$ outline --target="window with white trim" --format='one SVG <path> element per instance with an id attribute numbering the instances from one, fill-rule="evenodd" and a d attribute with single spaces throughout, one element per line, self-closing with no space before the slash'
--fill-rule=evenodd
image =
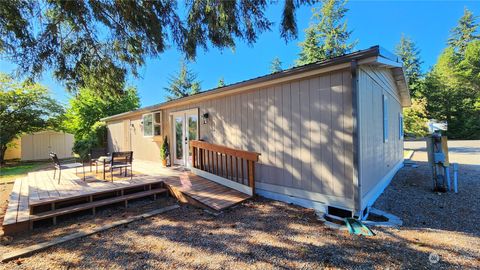
<path id="1" fill-rule="evenodd" d="M 162 133 L 162 115 L 160 110 L 159 112 L 155 112 L 147 114 L 144 114 L 142 118 L 144 138 L 145 137 L 160 136 Z"/>
<path id="2" fill-rule="evenodd" d="M 388 142 L 388 128 L 389 130 L 388 121 L 389 117 L 388 110 L 388 98 L 384 93 L 383 98 L 383 134 L 384 142 Z"/>
<path id="3" fill-rule="evenodd" d="M 154 136 L 158 136 L 162 135 L 162 115 L 161 111 L 157 112 L 154 112 L 153 115 L 154 115 L 153 120 L 153 132 Z"/>

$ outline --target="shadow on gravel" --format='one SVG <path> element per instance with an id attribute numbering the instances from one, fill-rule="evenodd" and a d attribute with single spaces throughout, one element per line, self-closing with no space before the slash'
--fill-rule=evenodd
<path id="1" fill-rule="evenodd" d="M 169 225 L 156 225 L 154 220 L 148 219 L 140 223 L 136 222 L 104 235 L 95 236 L 64 247 L 68 250 L 82 252 L 77 264 L 65 262 L 63 267 L 85 267 L 85 260 L 116 268 L 161 268 L 166 266 L 189 269 L 200 268 L 231 268 L 237 263 L 248 265 L 259 263 L 267 264 L 273 268 L 297 268 L 305 264 L 316 267 L 336 267 L 369 269 L 391 267 L 392 263 L 397 268 L 428 268 L 432 266 L 428 259 L 430 253 L 416 250 L 410 241 L 400 238 L 396 235 L 387 238 L 359 237 L 328 229 L 317 221 L 312 211 L 274 202 L 259 198 L 214 218 L 200 210 L 185 206 L 157 218 L 166 220 Z M 131 250 L 129 243 L 141 239 L 147 239 L 162 244 L 153 249 L 148 247 Z M 452 268 L 460 266 L 442 261 L 435 266 L 445 268 Z M 215 256 L 223 256 L 222 260 L 229 265 L 218 265 Z M 197 256 L 204 256 L 205 264 L 194 263 Z M 444 246 L 432 246 L 433 250 L 444 250 Z M 461 250 L 447 250 L 453 254 L 461 254 Z M 114 239 L 122 239 L 127 241 L 119 242 Z M 381 230 L 387 234 L 389 230 Z"/>

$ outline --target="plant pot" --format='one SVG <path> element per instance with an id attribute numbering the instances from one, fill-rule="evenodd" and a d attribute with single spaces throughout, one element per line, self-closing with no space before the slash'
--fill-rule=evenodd
<path id="1" fill-rule="evenodd" d="M 165 159 L 161 161 L 163 167 L 166 167 L 167 165 L 167 160 Z"/>

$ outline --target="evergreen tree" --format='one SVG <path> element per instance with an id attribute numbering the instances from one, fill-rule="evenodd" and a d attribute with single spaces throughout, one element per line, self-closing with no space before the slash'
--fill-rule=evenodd
<path id="1" fill-rule="evenodd" d="M 467 48 L 468 43 L 480 37 L 477 33 L 477 28 L 478 30 L 479 25 L 476 21 L 476 17 L 474 16 L 472 12 L 465 8 L 463 16 L 460 19 L 457 26 L 451 30 L 451 35 L 448 41 L 448 45 L 454 49 L 462 55 L 465 51 L 466 46 Z"/>
<path id="2" fill-rule="evenodd" d="M 47 70 L 52 70 L 55 78 L 65 83 L 72 92 L 87 86 L 83 84 L 83 76 L 93 75 L 102 80 L 107 80 L 108 87 L 92 88 L 98 92 L 119 89 L 115 83 L 123 83 L 130 75 L 137 76 L 139 67 L 143 66 L 149 57 L 158 57 L 168 48 L 177 48 L 190 59 L 195 58 L 198 49 L 212 47 L 222 49 L 235 47 L 237 43 L 243 41 L 250 45 L 256 42 L 260 34 L 272 30 L 273 23 L 266 12 L 276 1 L 256 0 L 228 1 L 167 1 L 163 0 L 125 1 L 100 0 L 78 1 L 57 0 L 51 1 L 7 0 L 0 3 L 0 56 L 17 64 L 21 72 L 35 79 Z M 281 21 L 279 25 L 280 35 L 286 41 L 297 38 L 296 9 L 314 1 L 310 0 L 285 0 L 280 12 Z"/>
<path id="3" fill-rule="evenodd" d="M 420 51 L 416 46 L 414 42 L 408 36 L 407 38 L 403 33 L 399 43 L 396 47 L 396 54 L 401 58 L 405 72 L 407 77 L 411 96 L 416 97 L 418 90 L 421 86 L 422 82 L 422 78 L 421 67 L 422 62 L 419 57 Z"/>
<path id="4" fill-rule="evenodd" d="M 448 47 L 440 56 L 437 62 L 433 68 L 427 75 L 425 81 L 425 86 L 422 90 L 422 95 L 427 99 L 427 114 L 429 118 L 447 121 L 448 125 L 447 135 L 453 139 L 480 139 L 480 85 L 478 85 L 478 72 L 480 65 L 480 41 L 476 40 L 467 44 L 464 55 L 455 52 L 454 48 Z"/>
<path id="5" fill-rule="evenodd" d="M 428 121 L 427 117 L 426 104 L 426 100 L 423 98 L 412 99 L 412 103 L 411 107 L 406 108 L 403 110 L 404 122 L 404 126 L 405 134 L 412 135 L 416 137 L 425 137 L 428 133 L 427 123 Z"/>
<path id="6" fill-rule="evenodd" d="M 282 67 L 282 63 L 279 57 L 276 57 L 271 61 L 270 66 L 270 73 L 274 73 L 279 72 L 283 70 Z"/>
<path id="7" fill-rule="evenodd" d="M 188 68 L 184 61 L 182 61 L 180 67 L 180 71 L 176 74 L 171 76 L 169 80 L 169 85 L 170 86 L 163 88 L 171 94 L 166 98 L 169 100 L 171 100 L 199 93 L 200 89 L 200 82 L 197 81 L 197 75 Z"/>
<path id="8" fill-rule="evenodd" d="M 225 85 L 225 82 L 223 76 L 219 79 L 219 80 L 217 84 L 217 88 L 222 87 L 226 86 Z"/>
<path id="9" fill-rule="evenodd" d="M 347 31 L 347 23 L 344 19 L 345 15 L 348 10 L 345 6 L 348 0 L 322 0 L 322 7 L 319 9 L 313 9 L 313 13 L 312 20 L 316 23 L 312 23 L 305 31 L 305 41 L 300 43 L 301 51 L 299 55 L 299 59 L 296 62 L 297 65 L 303 65 L 331 58 L 345 54 L 351 51 L 355 46 L 357 41 L 348 44 L 352 31 Z"/>

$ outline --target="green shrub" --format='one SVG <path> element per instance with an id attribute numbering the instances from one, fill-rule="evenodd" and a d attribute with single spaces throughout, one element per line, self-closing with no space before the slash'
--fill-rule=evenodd
<path id="1" fill-rule="evenodd" d="M 86 159 L 91 149 L 99 147 L 107 147 L 106 137 L 107 131 L 106 124 L 103 122 L 96 122 L 92 127 L 90 131 L 83 136 L 82 138 L 76 139 L 73 148 L 74 153 L 78 154 L 81 159 Z"/>
<path id="2" fill-rule="evenodd" d="M 160 154 L 161 160 L 166 160 L 169 154 L 169 146 L 167 136 L 165 136 L 163 140 L 162 145 L 160 150 Z"/>

